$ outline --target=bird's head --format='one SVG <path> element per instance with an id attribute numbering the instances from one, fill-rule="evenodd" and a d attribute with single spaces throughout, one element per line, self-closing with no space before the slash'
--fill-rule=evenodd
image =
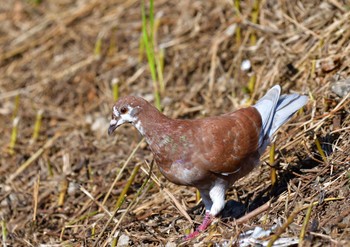
<path id="1" fill-rule="evenodd" d="M 110 125 L 108 129 L 108 134 L 110 135 L 120 126 L 125 123 L 129 123 L 133 124 L 143 135 L 142 130 L 140 125 L 141 123 L 139 117 L 141 112 L 144 107 L 145 106 L 150 103 L 139 97 L 133 96 L 127 96 L 118 100 L 115 104 L 112 109 L 112 120 L 110 121 Z"/>

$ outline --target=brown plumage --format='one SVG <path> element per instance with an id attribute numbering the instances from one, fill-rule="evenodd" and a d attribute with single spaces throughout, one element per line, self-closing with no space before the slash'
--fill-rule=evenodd
<path id="1" fill-rule="evenodd" d="M 111 123 L 109 129 L 109 135 L 121 124 L 128 122 L 134 125 L 145 138 L 152 152 L 161 172 L 167 179 L 175 184 L 193 186 L 199 189 L 207 211 L 206 218 L 197 231 L 188 237 L 192 238 L 209 225 L 212 217 L 217 216 L 225 206 L 225 190 L 238 179 L 249 173 L 259 162 L 260 156 L 268 144 L 270 136 L 302 106 L 306 103 L 307 98 L 296 94 L 280 96 L 280 86 L 275 86 L 254 106 L 241 109 L 224 115 L 192 120 L 171 119 L 162 114 L 153 106 L 142 98 L 131 96 L 123 97 L 114 105 Z"/>

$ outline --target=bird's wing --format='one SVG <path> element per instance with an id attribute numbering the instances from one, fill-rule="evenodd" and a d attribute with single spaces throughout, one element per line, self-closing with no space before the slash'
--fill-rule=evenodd
<path id="1" fill-rule="evenodd" d="M 197 123 L 196 135 L 191 157 L 192 164 L 199 166 L 203 169 L 216 173 L 233 173 L 240 169 L 246 159 L 257 151 L 258 147 L 259 136 L 261 129 L 261 119 L 260 115 L 256 109 L 252 107 L 247 107 L 221 117 L 206 118 Z"/>

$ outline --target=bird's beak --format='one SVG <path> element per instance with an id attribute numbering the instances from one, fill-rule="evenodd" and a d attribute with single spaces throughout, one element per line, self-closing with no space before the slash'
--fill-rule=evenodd
<path id="1" fill-rule="evenodd" d="M 108 129 L 108 135 L 111 135 L 115 130 L 116 128 L 117 130 L 117 126 L 118 128 L 120 124 L 118 125 L 118 120 L 114 119 L 113 118 L 110 122 L 110 125 Z"/>

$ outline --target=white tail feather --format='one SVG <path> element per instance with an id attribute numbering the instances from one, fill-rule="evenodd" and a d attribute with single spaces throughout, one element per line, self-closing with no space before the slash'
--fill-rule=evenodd
<path id="1" fill-rule="evenodd" d="M 286 122 L 291 118 L 293 114 L 307 103 L 308 97 L 296 94 L 284 95 L 280 96 L 281 89 L 279 85 L 276 85 L 268 91 L 265 96 L 258 101 L 254 106 L 259 112 L 261 116 L 262 120 L 262 128 L 259 139 L 259 149 L 262 153 L 266 148 L 270 141 L 271 136 Z"/>
<path id="2" fill-rule="evenodd" d="M 291 118 L 293 114 L 301 108 L 307 103 L 309 97 L 296 94 L 291 94 L 289 95 L 282 95 L 279 100 L 277 106 L 272 125 L 269 132 L 269 137 L 271 137 L 278 129 L 281 126 Z"/>

